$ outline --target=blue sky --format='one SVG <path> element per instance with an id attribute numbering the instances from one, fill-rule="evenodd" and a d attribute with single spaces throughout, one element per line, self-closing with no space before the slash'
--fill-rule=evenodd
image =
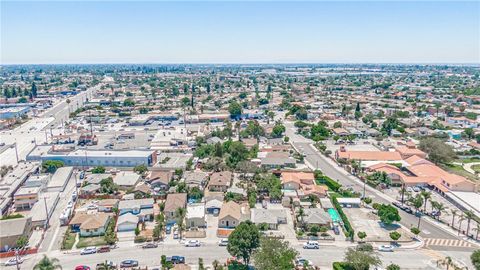
<path id="1" fill-rule="evenodd" d="M 413 1 L 399 2 L 362 1 L 346 2 L 311 1 L 253 2 L 212 1 L 176 2 L 153 1 L 147 2 L 109 1 L 93 2 L 10 2 L 1 1 L 1 64 L 26 63 L 480 63 L 480 2 Z"/>

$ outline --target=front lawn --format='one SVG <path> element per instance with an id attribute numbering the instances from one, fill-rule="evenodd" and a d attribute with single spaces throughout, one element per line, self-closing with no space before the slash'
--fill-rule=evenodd
<path id="1" fill-rule="evenodd" d="M 70 231 L 70 229 L 68 229 L 65 234 L 64 237 L 62 244 L 62 250 L 68 250 L 72 249 L 73 246 L 75 242 L 76 234 Z"/>
<path id="2" fill-rule="evenodd" d="M 91 246 L 100 246 L 107 245 L 106 240 L 105 242 L 104 236 L 98 236 L 96 237 L 80 237 L 80 239 L 78 243 L 77 244 L 77 248 L 83 248 Z"/>

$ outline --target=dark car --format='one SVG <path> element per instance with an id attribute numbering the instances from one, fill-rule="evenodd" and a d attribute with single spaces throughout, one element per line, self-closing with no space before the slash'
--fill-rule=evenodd
<path id="1" fill-rule="evenodd" d="M 144 249 L 153 248 L 157 248 L 158 246 L 158 244 L 154 243 L 147 243 L 143 245 L 142 248 Z"/>
<path id="2" fill-rule="evenodd" d="M 105 246 L 101 247 L 97 249 L 97 253 L 101 253 L 110 252 L 110 247 L 108 246 Z"/>
<path id="3" fill-rule="evenodd" d="M 410 214 L 413 214 L 413 210 L 411 208 L 407 207 L 403 210 L 406 212 Z"/>
<path id="4" fill-rule="evenodd" d="M 138 261 L 134 260 L 125 260 L 120 263 L 120 267 L 137 267 L 138 265 Z"/>
<path id="5" fill-rule="evenodd" d="M 185 257 L 181 256 L 171 256 L 173 257 L 168 257 L 166 258 L 167 262 L 171 262 L 173 264 L 181 264 L 185 263 Z"/>

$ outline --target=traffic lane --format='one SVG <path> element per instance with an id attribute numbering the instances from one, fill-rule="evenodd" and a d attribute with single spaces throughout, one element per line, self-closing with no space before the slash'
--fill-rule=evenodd
<path id="1" fill-rule="evenodd" d="M 354 181 L 344 174 L 338 171 L 338 169 L 334 167 L 323 158 L 310 144 L 306 143 L 296 143 L 297 148 L 303 150 L 307 161 L 313 166 L 321 170 L 324 174 L 340 183 L 344 186 L 351 187 L 357 192 L 363 193 L 363 185 L 360 185 L 358 182 Z M 458 238 L 433 225 L 422 219 L 420 227 L 421 231 L 420 236 L 425 237 L 432 238 L 455 239 Z M 418 218 L 399 209 L 399 213 L 401 217 L 401 224 L 409 228 L 418 224 Z M 390 202 L 372 192 L 368 185 L 365 189 L 366 196 L 373 197 L 377 203 L 390 204 Z"/>

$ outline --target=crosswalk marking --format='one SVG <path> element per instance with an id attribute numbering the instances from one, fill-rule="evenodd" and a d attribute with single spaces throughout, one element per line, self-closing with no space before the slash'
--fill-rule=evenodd
<path id="1" fill-rule="evenodd" d="M 473 245 L 472 244 L 462 240 L 456 239 L 450 239 L 432 238 L 426 238 L 425 241 L 425 245 L 428 246 L 441 246 L 460 247 L 473 247 Z"/>

